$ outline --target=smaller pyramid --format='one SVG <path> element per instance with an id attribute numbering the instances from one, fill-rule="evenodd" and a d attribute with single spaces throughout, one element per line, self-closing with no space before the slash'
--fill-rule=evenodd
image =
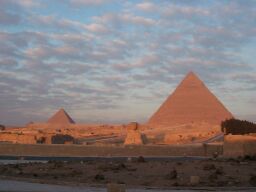
<path id="1" fill-rule="evenodd" d="M 54 124 L 75 124 L 74 120 L 73 120 L 63 108 L 61 108 L 58 112 L 53 115 L 47 122 L 47 123 Z"/>

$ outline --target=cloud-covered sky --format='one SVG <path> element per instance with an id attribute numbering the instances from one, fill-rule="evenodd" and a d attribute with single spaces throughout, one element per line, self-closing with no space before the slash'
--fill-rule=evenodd
<path id="1" fill-rule="evenodd" d="M 153 1 L 125 0 L 0 0 L 0 124 L 22 125 L 30 121 L 45 121 L 59 108 L 65 108 L 76 121 L 82 123 L 113 123 L 136 121 L 143 122 L 147 120 L 189 71 L 197 73 L 210 89 L 236 117 L 256 121 L 256 56 L 256 0 L 250 0 L 157 0 Z"/>

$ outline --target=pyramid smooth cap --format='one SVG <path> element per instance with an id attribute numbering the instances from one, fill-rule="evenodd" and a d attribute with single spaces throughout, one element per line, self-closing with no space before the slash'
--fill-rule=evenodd
<path id="1" fill-rule="evenodd" d="M 75 124 L 75 122 L 63 108 L 61 108 L 58 112 L 53 115 L 47 122 L 47 123 L 54 124 Z"/>
<path id="2" fill-rule="evenodd" d="M 189 84 L 194 83 L 203 84 L 204 85 L 203 81 L 193 72 L 192 71 L 188 73 L 185 77 L 180 84 L 181 85 L 183 83 L 188 83 Z"/>
<path id="3" fill-rule="evenodd" d="M 178 125 L 194 123 L 198 123 L 205 122 L 214 125 L 218 125 L 224 120 L 232 118 L 233 116 L 208 88 L 205 85 L 198 77 L 194 72 L 189 72 L 172 94 L 165 101 L 149 120 L 147 124 L 155 126 L 169 126 L 169 127 Z"/>

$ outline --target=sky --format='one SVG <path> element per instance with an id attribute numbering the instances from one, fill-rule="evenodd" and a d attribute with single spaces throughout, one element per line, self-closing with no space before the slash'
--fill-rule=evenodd
<path id="1" fill-rule="evenodd" d="M 204 81 L 207 86 L 237 118 L 256 121 L 256 24 L 256 0 L 167 0 L 59 0 L 0 0 L 0 124 L 11 125 L 23 125 L 31 121 L 36 122 L 44 122 L 60 108 L 64 108 L 77 123 L 126 123 L 132 121 L 145 122 L 153 114 L 189 71 L 193 71 Z"/>

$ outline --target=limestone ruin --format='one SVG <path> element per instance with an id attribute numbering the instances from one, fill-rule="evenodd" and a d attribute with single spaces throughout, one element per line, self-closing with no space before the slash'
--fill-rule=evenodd
<path id="1" fill-rule="evenodd" d="M 139 124 L 135 122 L 131 122 L 133 123 L 128 124 L 126 128 L 127 129 L 127 133 L 124 144 L 127 145 L 140 145 L 144 144 L 143 140 L 142 135 L 138 129 Z"/>

